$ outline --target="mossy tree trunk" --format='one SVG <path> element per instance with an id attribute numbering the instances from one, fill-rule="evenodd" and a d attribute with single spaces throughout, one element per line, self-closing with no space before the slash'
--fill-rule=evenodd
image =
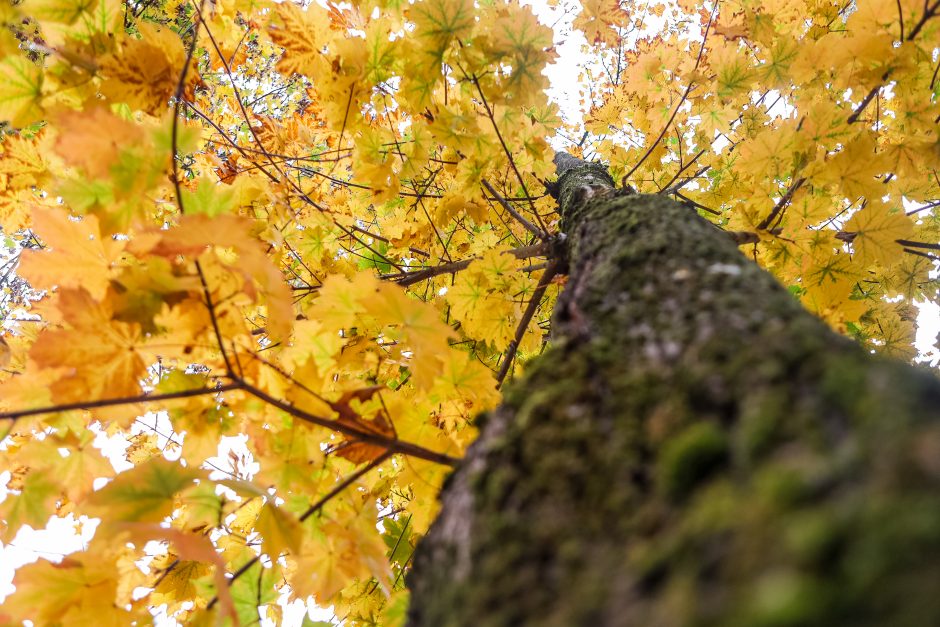
<path id="1" fill-rule="evenodd" d="M 552 345 L 507 392 L 502 406 L 481 419 L 481 435 L 442 492 L 442 512 L 417 551 L 409 584 L 413 592 L 408 624 L 414 627 L 496 627 L 729 625 L 747 627 L 867 625 L 913 627 L 940 625 L 940 385 L 931 375 L 901 363 L 876 357 L 825 327 L 770 276 L 742 255 L 732 240 L 688 208 L 664 198 L 616 191 L 604 168 L 565 157 L 560 160 L 559 198 L 568 240 L 569 280 L 554 313 Z"/>

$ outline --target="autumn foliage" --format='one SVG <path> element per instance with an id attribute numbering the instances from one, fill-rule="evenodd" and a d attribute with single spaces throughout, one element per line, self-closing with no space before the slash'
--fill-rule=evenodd
<path id="1" fill-rule="evenodd" d="M 582 156 L 607 162 L 614 177 L 641 192 L 673 195 L 714 222 L 831 326 L 886 354 L 912 358 L 917 301 L 939 301 L 934 268 L 940 246 L 940 77 L 940 0 L 798 0 L 657 3 L 584 0 L 571 26 L 586 36 L 581 121 L 562 121 L 542 70 L 556 58 L 552 30 L 514 1 L 447 0 L 277 3 L 264 0 L 27 0 L 0 8 L 0 121 L 0 224 L 5 240 L 0 357 L 0 467 L 7 495 L 0 505 L 0 541 L 9 542 L 24 525 L 42 529 L 52 516 L 101 521 L 88 548 L 57 563 L 43 560 L 21 568 L 0 615 L 41 624 L 146 624 L 156 610 L 187 624 L 280 622 L 281 599 L 312 599 L 350 625 L 400 624 L 408 600 L 403 578 L 415 544 L 433 518 L 440 484 L 474 436 L 473 416 L 498 404 L 498 387 L 546 342 L 551 306 L 563 284 L 552 256 L 560 221 L 545 185 L 553 176 L 551 140 Z M 108 460 L 100 448 L 106 436 L 124 441 L 125 452 Z M 223 437 L 240 435 L 245 446 L 219 448 Z"/>

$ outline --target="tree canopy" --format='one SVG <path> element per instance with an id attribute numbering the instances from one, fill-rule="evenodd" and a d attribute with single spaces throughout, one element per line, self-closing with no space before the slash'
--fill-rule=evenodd
<path id="1" fill-rule="evenodd" d="M 45 560 L 20 568 L 0 617 L 43 624 L 131 624 L 159 611 L 185 624 L 280 622 L 281 599 L 312 599 L 349 625 L 400 625 L 408 600 L 403 578 L 417 541 L 435 516 L 440 485 L 476 434 L 473 417 L 499 403 L 499 387 L 544 347 L 552 305 L 564 282 L 553 253 L 561 235 L 552 188 L 554 145 L 608 164 L 614 179 L 641 192 L 674 196 L 713 222 L 833 328 L 882 353 L 911 359 L 918 301 L 940 302 L 935 267 L 940 249 L 940 0 L 732 0 L 664 2 L 583 0 L 570 26 L 587 38 L 579 97 L 583 120 L 564 121 L 545 90 L 558 36 L 526 7 L 508 0 L 371 0 L 301 4 L 260 0 L 26 0 L 0 8 L 0 121 L 0 223 L 7 251 L 0 300 L 0 430 L 6 498 L 0 503 L 0 541 L 9 542 L 24 525 L 42 529 L 53 515 L 98 528 L 87 548 L 56 563 Z M 124 441 L 122 455 L 105 457 L 102 440 Z M 223 437 L 240 435 L 245 446 L 220 446 Z"/>

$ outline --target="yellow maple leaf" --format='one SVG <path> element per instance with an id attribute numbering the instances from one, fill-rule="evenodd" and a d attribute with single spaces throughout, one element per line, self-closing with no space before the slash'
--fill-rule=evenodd
<path id="1" fill-rule="evenodd" d="M 10 542 L 24 524 L 39 529 L 43 528 L 49 519 L 55 512 L 60 493 L 60 484 L 55 481 L 53 474 L 46 470 L 33 470 L 22 467 L 13 471 L 5 489 L 18 491 L 20 494 L 8 494 L 0 506 L 0 541 Z"/>
<path id="2" fill-rule="evenodd" d="M 140 378 L 144 373 L 145 363 L 138 352 L 142 340 L 139 325 L 113 321 L 109 305 L 97 303 L 84 289 L 65 289 L 59 291 L 57 304 L 67 325 L 65 329 L 44 332 L 30 351 L 29 356 L 38 366 L 46 368 L 68 368 L 67 375 L 53 385 L 53 398 L 59 402 L 64 402 L 124 396 L 140 395 Z"/>
<path id="3" fill-rule="evenodd" d="M 0 194 L 0 228 L 6 233 L 14 233 L 31 225 L 31 206 L 37 202 L 33 191 L 24 189 L 17 190 L 5 189 Z"/>
<path id="4" fill-rule="evenodd" d="M 129 624 L 134 618 L 133 614 L 115 604 L 118 572 L 105 560 L 91 554 L 79 554 L 65 558 L 61 563 L 54 564 L 44 560 L 18 568 L 14 578 L 16 592 L 4 602 L 4 611 L 23 619 L 30 619 L 41 625 L 61 624 L 108 627 L 116 627 Z"/>
<path id="5" fill-rule="evenodd" d="M 197 256 L 212 246 L 228 247 L 235 251 L 237 258 L 227 265 L 236 269 L 246 277 L 258 282 L 266 295 L 267 321 L 266 328 L 269 336 L 279 339 L 287 337 L 294 315 L 291 293 L 280 271 L 267 256 L 260 241 L 251 235 L 254 225 L 250 220 L 230 215 L 211 217 L 204 215 L 185 215 L 180 218 L 178 228 L 168 231 L 158 231 L 159 239 L 149 241 L 139 249 L 172 258 L 180 254 Z M 244 288 L 248 296 L 254 296 L 249 282 Z"/>
<path id="6" fill-rule="evenodd" d="M 278 507 L 269 501 L 262 506 L 254 528 L 260 535 L 262 542 L 262 549 L 272 559 L 276 559 L 285 552 L 296 554 L 300 549 L 302 534 L 302 530 L 296 516 Z"/>
<path id="7" fill-rule="evenodd" d="M 878 151 L 875 141 L 870 132 L 863 132 L 847 144 L 844 149 L 829 161 L 816 176 L 820 181 L 841 188 L 845 195 L 853 200 L 859 197 L 879 197 L 884 185 L 875 176 L 884 173 L 888 166 L 888 162 L 883 153 Z"/>
<path id="8" fill-rule="evenodd" d="M 308 312 L 308 316 L 323 323 L 324 327 L 331 330 L 348 329 L 370 323 L 366 317 L 367 308 L 361 301 L 362 297 L 378 289 L 380 282 L 368 272 L 359 272 L 349 279 L 341 275 L 329 275 L 318 292 L 318 297 Z"/>
<path id="9" fill-rule="evenodd" d="M 259 496 L 255 497 L 243 502 L 235 513 L 233 520 L 229 524 L 229 528 L 234 532 L 246 536 L 253 530 L 264 504 L 264 499 Z"/>
<path id="10" fill-rule="evenodd" d="M 23 134 L 10 135 L 3 138 L 0 144 L 0 174 L 7 175 L 5 182 L 7 189 L 13 190 L 33 187 L 41 184 L 47 180 L 49 175 L 49 160 L 45 153 L 48 147 L 48 134 L 44 132 L 36 136 L 29 137 Z"/>
<path id="11" fill-rule="evenodd" d="M 97 216 L 87 215 L 80 220 L 71 220 L 63 210 L 36 210 L 33 214 L 33 229 L 51 249 L 27 250 L 22 253 L 19 273 L 37 288 L 48 288 L 56 285 L 66 288 L 84 288 L 93 299 L 101 301 L 104 297 L 111 280 L 119 271 L 118 262 L 125 245 L 124 241 L 102 236 Z"/>
<path id="12" fill-rule="evenodd" d="M 615 28 L 624 27 L 629 23 L 630 16 L 622 3 L 615 0 L 586 0 L 581 3 L 582 10 L 573 22 L 573 27 L 582 31 L 589 42 L 614 47 L 618 45 L 619 35 Z"/>
<path id="13" fill-rule="evenodd" d="M 56 47 L 60 52 L 65 48 L 65 44 L 77 41 L 87 41 L 101 35 L 111 36 L 122 28 L 124 21 L 124 10 L 120 0 L 25 0 L 22 4 L 24 12 L 42 21 L 43 37 L 47 43 Z"/>
<path id="14" fill-rule="evenodd" d="M 365 294 L 362 302 L 368 312 L 387 325 L 392 326 L 394 330 L 392 334 L 403 341 L 405 345 L 413 349 L 419 359 L 434 359 L 448 350 L 447 340 L 455 334 L 449 326 L 442 322 L 436 309 L 426 303 L 411 297 L 400 287 L 386 283 L 377 283 L 376 288 L 369 294 Z"/>
<path id="15" fill-rule="evenodd" d="M 318 532 L 313 539 L 309 533 L 301 553 L 291 559 L 296 566 L 289 578 L 292 590 L 301 598 L 312 595 L 319 605 L 325 605 L 338 593 L 349 585 L 375 577 L 386 590 L 391 590 L 391 571 L 386 554 L 387 549 L 375 526 L 375 511 L 363 506 L 358 512 L 343 511 L 337 516 L 317 521 Z"/>
<path id="16" fill-rule="evenodd" d="M 40 66 L 18 54 L 8 56 L 0 62 L 0 120 L 9 122 L 15 127 L 23 127 L 41 118 L 42 114 L 40 107 L 42 96 L 44 74 Z"/>
<path id="17" fill-rule="evenodd" d="M 88 175 L 94 178 L 104 178 L 117 161 L 122 150 L 137 144 L 143 139 L 144 133 L 140 126 L 114 115 L 104 107 L 95 107 L 81 111 L 66 111 L 56 115 L 55 122 L 57 131 L 56 150 L 68 164 L 78 166 Z"/>
<path id="18" fill-rule="evenodd" d="M 95 479 L 113 476 L 114 470 L 109 460 L 93 447 L 92 443 L 96 435 L 89 430 L 79 435 L 69 433 L 61 438 L 48 438 L 40 443 L 35 452 L 38 462 L 37 466 L 47 468 L 62 485 L 65 496 L 71 501 L 76 503 L 92 492 Z M 67 447 L 68 454 L 63 460 L 58 450 Z"/>
<path id="19" fill-rule="evenodd" d="M 875 345 L 885 354 L 899 359 L 910 360 L 916 356 L 916 349 L 913 344 L 916 329 L 913 321 L 908 315 L 899 315 L 899 311 L 887 303 L 879 303 L 870 316 L 866 316 L 864 331 L 871 334 Z"/>
<path id="20" fill-rule="evenodd" d="M 160 115 L 167 107 L 169 98 L 175 93 L 181 72 L 186 58 L 186 54 L 179 36 L 170 29 L 158 27 L 149 22 L 141 22 L 137 25 L 141 34 L 140 38 L 127 35 L 121 38 L 116 52 L 102 59 L 100 65 L 100 74 L 105 77 L 101 86 L 102 93 L 114 102 L 127 104 L 134 109 L 139 109 L 154 115 Z M 194 80 L 192 71 L 190 81 Z"/>
<path id="21" fill-rule="evenodd" d="M 496 380 L 492 371 L 481 363 L 468 353 L 453 350 L 446 356 L 434 390 L 444 398 L 456 398 L 468 401 L 472 407 L 464 407 L 462 412 L 465 418 L 470 419 L 472 415 L 493 407 L 499 402 L 500 396 L 496 388 Z"/>
<path id="22" fill-rule="evenodd" d="M 900 239 L 910 239 L 913 233 L 913 222 L 902 210 L 893 210 L 887 205 L 879 201 L 870 201 L 864 208 L 854 214 L 844 227 L 844 232 L 853 233 L 852 246 L 861 264 L 865 266 L 875 263 L 889 265 L 901 260 L 903 246 L 896 241 Z"/>
<path id="23" fill-rule="evenodd" d="M 474 5 L 472 0 L 425 0 L 412 7 L 411 19 L 416 23 L 416 36 L 429 39 L 430 48 L 434 50 L 436 54 L 441 54 L 450 42 L 464 38 L 468 35 L 474 24 Z"/>
<path id="24" fill-rule="evenodd" d="M 150 596 L 150 601 L 155 604 L 167 603 L 171 611 L 175 611 L 183 603 L 189 601 L 199 601 L 206 604 L 208 599 L 199 599 L 199 589 L 195 583 L 199 579 L 211 575 L 212 569 L 210 565 L 199 561 L 191 560 L 182 560 L 171 554 L 169 562 L 159 571 L 159 580 Z"/>
<path id="25" fill-rule="evenodd" d="M 316 76 L 320 69 L 325 69 L 329 66 L 324 59 L 322 50 L 325 42 L 331 40 L 326 12 L 317 3 L 302 9 L 294 3 L 279 3 L 272 13 L 275 19 L 268 29 L 268 34 L 273 42 L 284 49 L 284 54 L 277 64 L 277 70 L 287 76 L 295 73 L 310 76 Z"/>
<path id="26" fill-rule="evenodd" d="M 158 457 L 122 473 L 91 497 L 87 502 L 92 511 L 104 515 L 106 522 L 160 522 L 173 511 L 175 504 L 174 500 L 177 494 L 192 485 L 195 479 L 204 477 L 205 473 L 190 467 L 185 467 Z"/>

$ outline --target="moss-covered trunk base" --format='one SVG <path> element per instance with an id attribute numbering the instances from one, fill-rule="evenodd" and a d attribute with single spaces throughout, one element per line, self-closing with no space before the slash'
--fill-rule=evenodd
<path id="1" fill-rule="evenodd" d="M 916 627 L 940 624 L 940 386 L 934 378 L 909 366 L 871 356 L 806 313 L 776 281 L 740 254 L 731 240 L 689 209 L 661 197 L 627 195 L 601 187 L 583 188 L 584 171 L 567 176 L 560 192 L 570 244 L 570 279 L 555 312 L 553 345 L 507 393 L 503 405 L 482 419 L 482 433 L 442 494 L 442 513 L 415 555 L 409 624 L 415 627 L 493 627 L 737 625 L 747 627 L 866 625 Z"/>

